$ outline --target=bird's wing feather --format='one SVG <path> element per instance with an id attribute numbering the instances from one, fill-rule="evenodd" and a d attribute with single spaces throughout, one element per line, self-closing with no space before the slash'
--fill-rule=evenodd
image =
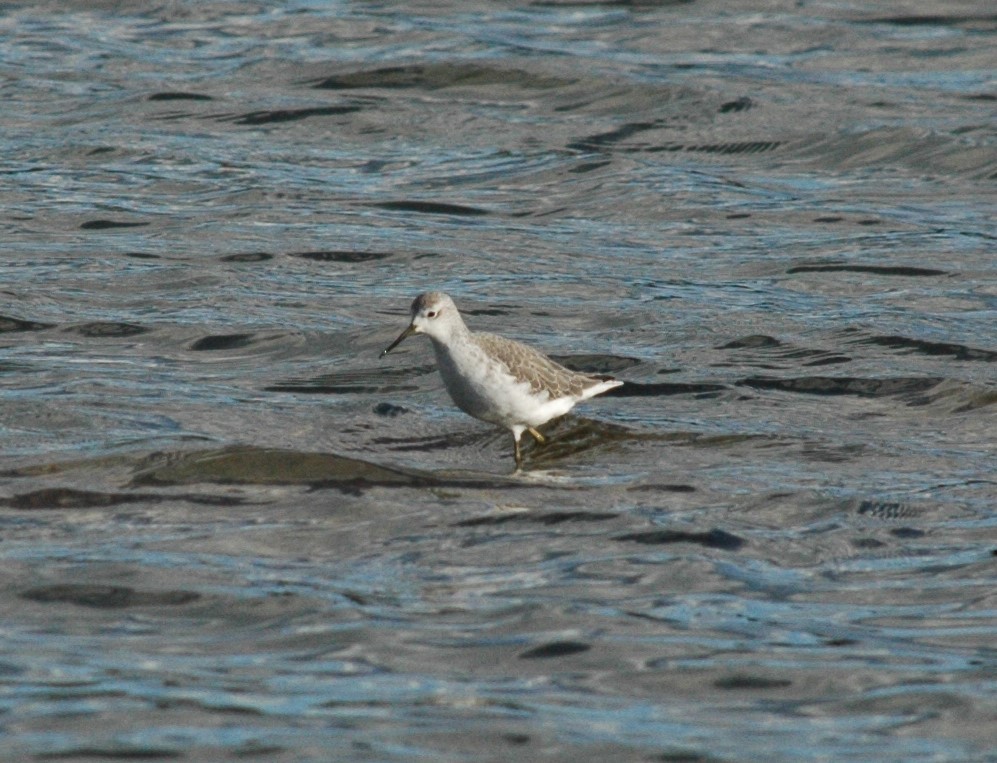
<path id="1" fill-rule="evenodd" d="M 607 377 L 594 377 L 575 372 L 557 363 L 536 350 L 524 344 L 493 334 L 478 332 L 473 335 L 476 342 L 492 357 L 502 362 L 506 367 L 511 375 L 519 381 L 529 383 L 533 391 L 547 390 L 553 399 L 567 396 L 580 398 L 586 389 L 606 381 Z"/>

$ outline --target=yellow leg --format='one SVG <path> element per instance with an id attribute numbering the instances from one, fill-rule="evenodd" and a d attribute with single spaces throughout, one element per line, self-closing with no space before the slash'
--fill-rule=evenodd
<path id="1" fill-rule="evenodd" d="M 546 440 L 542 434 L 533 427 L 528 427 L 527 430 L 532 436 L 538 444 L 545 444 Z"/>

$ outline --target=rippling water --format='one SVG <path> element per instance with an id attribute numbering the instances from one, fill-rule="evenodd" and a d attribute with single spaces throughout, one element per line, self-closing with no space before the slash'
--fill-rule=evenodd
<path id="1" fill-rule="evenodd" d="M 997 265 L 994 256 L 994 14 L 988 3 L 415 3 L 163 3 L 9 3 L 0 15 L 3 244 L 0 314 L 0 608 L 0 750 L 7 759 L 732 761 L 737 760 L 984 761 L 992 751 L 995 695 Z M 513 475 L 508 434 L 462 415 L 445 396 L 425 340 L 412 340 L 381 362 L 377 352 L 404 327 L 411 297 L 432 287 L 452 293 L 472 326 L 532 342 L 572 367 L 616 375 L 627 383 L 546 428 L 550 444 L 527 448 L 527 470 Z"/>

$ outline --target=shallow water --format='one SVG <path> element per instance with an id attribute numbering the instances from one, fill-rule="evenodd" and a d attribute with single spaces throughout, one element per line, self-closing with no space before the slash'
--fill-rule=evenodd
<path id="1" fill-rule="evenodd" d="M 0 317 L 0 610 L 0 752 L 10 759 L 509 760 L 985 760 L 991 752 L 995 696 L 997 267 L 994 263 L 994 15 L 986 3 L 708 3 L 381 4 L 93 3 L 8 4 L 0 17 L 5 108 L 0 117 L 4 249 Z M 509 435 L 459 413 L 442 390 L 427 341 L 412 338 L 383 361 L 377 354 L 404 326 L 411 297 L 432 287 L 452 293 L 472 326 L 532 342 L 572 367 L 616 375 L 627 383 L 546 427 L 548 446 L 527 446 L 527 470 L 513 475 Z"/>

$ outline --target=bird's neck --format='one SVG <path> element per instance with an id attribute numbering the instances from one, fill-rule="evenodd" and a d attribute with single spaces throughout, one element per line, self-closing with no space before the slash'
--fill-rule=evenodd
<path id="1" fill-rule="evenodd" d="M 463 322 L 454 322 L 446 333 L 439 337 L 430 337 L 438 358 L 445 356 L 452 357 L 463 353 L 472 346 L 471 332 Z"/>

